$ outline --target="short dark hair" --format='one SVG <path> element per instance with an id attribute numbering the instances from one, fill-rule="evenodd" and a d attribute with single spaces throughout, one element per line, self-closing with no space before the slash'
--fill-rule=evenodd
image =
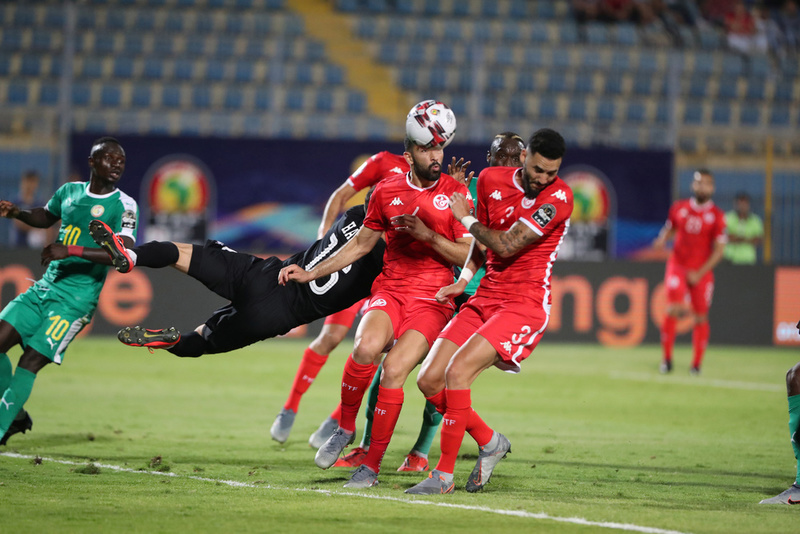
<path id="1" fill-rule="evenodd" d="M 547 128 L 542 128 L 533 133 L 528 143 L 528 152 L 531 154 L 537 153 L 548 159 L 553 160 L 558 159 L 563 157 L 566 151 L 566 144 L 564 139 L 557 131 Z"/>
<path id="2" fill-rule="evenodd" d="M 735 200 L 745 200 L 750 201 L 751 199 L 750 195 L 747 192 L 743 191 L 738 191 L 735 195 Z"/>
<path id="3" fill-rule="evenodd" d="M 713 174 L 709 169 L 705 168 L 698 168 L 695 172 L 700 174 L 703 175 L 707 175 L 713 178 L 715 178 Z"/>
<path id="4" fill-rule="evenodd" d="M 117 145 L 121 147 L 121 143 L 115 138 L 110 136 L 103 136 L 93 141 L 90 156 L 93 156 L 96 151 L 99 150 L 99 147 L 105 144 L 112 143 Z"/>
<path id="5" fill-rule="evenodd" d="M 494 139 L 504 139 L 517 140 L 524 145 L 525 143 L 522 137 L 518 134 L 510 131 L 506 131 L 496 135 Z"/>
<path id="6" fill-rule="evenodd" d="M 404 139 L 404 151 L 406 152 L 410 152 L 412 146 L 416 144 L 412 139 L 407 136 Z"/>

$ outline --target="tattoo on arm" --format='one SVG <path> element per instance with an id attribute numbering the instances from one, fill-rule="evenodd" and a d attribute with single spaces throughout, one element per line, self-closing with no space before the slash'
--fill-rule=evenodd
<path id="1" fill-rule="evenodd" d="M 470 231 L 475 238 L 499 255 L 503 257 L 507 257 L 515 254 L 524 247 L 536 240 L 539 236 L 526 228 L 524 224 L 516 223 L 508 230 L 504 232 L 490 229 L 478 221 L 471 226 Z"/>

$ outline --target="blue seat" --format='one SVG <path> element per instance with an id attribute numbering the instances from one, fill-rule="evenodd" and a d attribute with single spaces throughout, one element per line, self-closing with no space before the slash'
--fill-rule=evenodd
<path id="1" fill-rule="evenodd" d="M 94 44 L 93 49 L 95 53 L 102 55 L 111 55 L 115 53 L 115 49 L 114 36 L 109 34 L 94 34 Z"/>
<path id="2" fill-rule="evenodd" d="M 163 86 L 161 97 L 161 105 L 165 108 L 179 108 L 181 105 L 181 90 L 180 86 L 171 84 Z"/>
<path id="3" fill-rule="evenodd" d="M 537 47 L 527 47 L 524 51 L 523 62 L 526 67 L 533 67 L 538 68 L 543 67 L 547 64 L 543 53 L 541 49 Z"/>
<path id="4" fill-rule="evenodd" d="M 162 79 L 164 76 L 164 69 L 165 71 L 164 61 L 160 57 L 150 56 L 145 59 L 142 73 L 145 78 L 154 79 Z"/>
<path id="5" fill-rule="evenodd" d="M 508 42 L 515 43 L 521 40 L 522 36 L 522 29 L 519 24 L 513 21 L 507 21 L 502 24 L 501 30 L 501 39 Z"/>
<path id="6" fill-rule="evenodd" d="M 37 55 L 24 54 L 21 59 L 19 73 L 24 76 L 37 77 L 41 75 L 42 71 L 42 57 Z"/>
<path id="7" fill-rule="evenodd" d="M 155 35 L 153 46 L 153 53 L 161 58 L 172 55 L 174 52 L 174 40 L 172 35 L 164 34 Z"/>
<path id="8" fill-rule="evenodd" d="M 390 40 L 394 40 L 405 39 L 410 36 L 409 26 L 404 19 L 398 19 L 396 20 L 392 20 L 387 29 L 387 36 Z"/>
<path id="9" fill-rule="evenodd" d="M 412 27 L 413 29 L 412 34 L 414 39 L 420 41 L 426 41 L 432 39 L 436 34 L 433 21 L 425 19 L 419 19 L 421 20 L 416 20 Z"/>
<path id="10" fill-rule="evenodd" d="M 635 76 L 633 82 L 633 94 L 640 96 L 650 96 L 652 93 L 653 78 L 651 74 L 644 73 L 640 73 Z"/>
<path id="11" fill-rule="evenodd" d="M 121 30 L 125 29 L 126 25 L 126 14 L 124 11 L 112 10 L 108 10 L 107 13 L 105 24 L 106 29 L 113 30 Z"/>
<path id="12" fill-rule="evenodd" d="M 132 89 L 131 98 L 131 106 L 139 108 L 149 108 L 151 104 L 152 98 L 151 86 L 148 84 L 135 84 Z"/>
<path id="13" fill-rule="evenodd" d="M 185 49 L 185 54 L 187 55 L 202 56 L 206 54 L 206 44 L 208 41 L 208 39 L 201 37 L 197 35 L 190 35 L 186 38 Z"/>
<path id="14" fill-rule="evenodd" d="M 133 77 L 134 71 L 134 61 L 131 57 L 125 56 L 117 56 L 114 61 L 112 72 L 112 77 L 123 79 L 129 79 Z"/>
<path id="15" fill-rule="evenodd" d="M 699 33 L 699 39 L 701 48 L 708 50 L 717 50 L 724 47 L 725 39 L 722 34 L 713 28 L 709 27 L 700 32 Z"/>
<path id="16" fill-rule="evenodd" d="M 426 49 L 424 44 L 420 43 L 413 42 L 408 46 L 407 51 L 406 62 L 416 64 L 422 63 L 426 58 Z"/>
<path id="17" fill-rule="evenodd" d="M 787 127 L 791 124 L 790 115 L 791 110 L 789 106 L 784 104 L 773 104 L 770 111 L 769 122 L 770 126 Z"/>
<path id="18" fill-rule="evenodd" d="M 366 98 L 364 94 L 360 92 L 354 91 L 350 91 L 347 96 L 346 105 L 346 111 L 350 113 L 363 113 L 366 109 Z"/>
<path id="19" fill-rule="evenodd" d="M 263 59 L 265 55 L 264 46 L 264 39 L 249 39 L 246 43 L 244 54 L 247 57 L 254 59 Z"/>
<path id="20" fill-rule="evenodd" d="M 585 27 L 586 42 L 591 45 L 605 45 L 609 44 L 610 40 L 608 25 L 598 22 L 588 22 Z"/>
<path id="21" fill-rule="evenodd" d="M 219 81 L 225 78 L 225 64 L 223 61 L 215 60 L 209 60 L 205 66 L 205 79 L 212 81 Z"/>
<path id="22" fill-rule="evenodd" d="M 386 13 L 388 10 L 387 0 L 366 0 L 366 8 L 369 12 L 376 13 Z"/>
<path id="23" fill-rule="evenodd" d="M 729 100 L 737 98 L 738 94 L 737 78 L 732 78 L 720 77 L 718 85 L 717 98 Z"/>
<path id="24" fill-rule="evenodd" d="M 44 24 L 46 27 L 54 29 L 61 29 L 64 25 L 64 10 L 61 4 L 53 4 L 45 6 Z"/>
<path id="25" fill-rule="evenodd" d="M 535 18 L 550 20 L 556 18 L 555 3 L 550 1 L 537 1 L 534 6 L 534 10 Z"/>
<path id="26" fill-rule="evenodd" d="M 429 90 L 437 93 L 448 88 L 448 74 L 446 69 L 434 68 L 429 70 L 427 87 Z"/>
<path id="27" fill-rule="evenodd" d="M 715 101 L 712 107 L 712 113 L 711 118 L 712 124 L 719 125 L 729 125 L 731 122 L 731 117 L 732 111 L 730 103 L 725 101 Z"/>
<path id="28" fill-rule="evenodd" d="M 398 48 L 395 42 L 383 42 L 380 46 L 378 54 L 378 60 L 383 63 L 388 64 L 395 64 L 398 60 Z"/>
<path id="29" fill-rule="evenodd" d="M 579 41 L 579 35 L 577 25 L 571 21 L 563 21 L 559 23 L 558 28 L 559 41 L 563 44 L 577 44 Z"/>
<path id="30" fill-rule="evenodd" d="M 553 93 L 561 93 L 567 91 L 568 86 L 565 72 L 561 70 L 552 70 L 548 76 L 546 88 L 547 91 Z"/>
<path id="31" fill-rule="evenodd" d="M 684 124 L 695 125 L 703 124 L 703 106 L 701 101 L 689 101 L 684 108 L 683 121 Z"/>
<path id="32" fill-rule="evenodd" d="M 332 111 L 334 106 L 334 94 L 329 90 L 317 90 L 315 97 L 315 111 L 323 113 L 328 113 Z"/>
<path id="33" fill-rule="evenodd" d="M 670 120 L 670 110 L 669 103 L 664 100 L 659 100 L 656 108 L 655 121 L 658 124 L 662 125 L 667 124 Z"/>
<path id="34" fill-rule="evenodd" d="M 604 93 L 608 95 L 617 95 L 622 94 L 623 90 L 623 74 L 618 71 L 612 71 L 607 74 L 605 78 L 604 87 Z"/>
<path id="35" fill-rule="evenodd" d="M 481 114 L 486 117 L 497 117 L 497 100 L 493 98 L 483 98 L 480 103 Z"/>
<path id="36" fill-rule="evenodd" d="M 568 106 L 567 118 L 571 120 L 580 121 L 585 121 L 587 118 L 587 108 L 585 99 L 579 98 L 574 97 L 570 99 Z"/>
<path id="37" fill-rule="evenodd" d="M 616 105 L 614 99 L 604 97 L 599 99 L 597 103 L 596 118 L 602 122 L 613 122 L 616 117 Z"/>
<path id="38" fill-rule="evenodd" d="M 130 55 L 134 56 L 142 54 L 144 49 L 143 36 L 142 34 L 129 34 L 125 36 L 123 44 L 123 52 Z"/>
<path id="39" fill-rule="evenodd" d="M 698 141 L 696 137 L 691 135 L 681 135 L 678 140 L 678 145 L 679 149 L 683 152 L 690 153 L 697 153 L 699 146 Z"/>
<path id="40" fill-rule="evenodd" d="M 336 9 L 343 12 L 350 13 L 354 13 L 358 10 L 359 4 L 357 0 L 336 0 Z"/>
<path id="41" fill-rule="evenodd" d="M 235 55 L 236 47 L 236 43 L 235 38 L 227 36 L 222 36 L 218 38 L 214 52 L 215 55 L 220 58 L 227 58 L 231 57 Z"/>
<path id="42" fill-rule="evenodd" d="M 164 22 L 164 30 L 171 33 L 179 33 L 184 31 L 185 23 L 185 19 L 182 11 L 177 10 L 168 12 L 166 18 Z"/>
<path id="43" fill-rule="evenodd" d="M 576 93 L 586 94 L 590 94 L 594 92 L 594 75 L 590 72 L 581 71 L 576 74 L 575 79 L 573 90 Z"/>
<path id="44" fill-rule="evenodd" d="M 539 120 L 555 120 L 558 116 L 558 107 L 556 98 L 554 96 L 544 95 L 539 98 L 539 103 L 537 116 Z"/>
<path id="45" fill-rule="evenodd" d="M 635 25 L 628 23 L 616 23 L 612 37 L 613 42 L 619 45 L 633 47 L 637 47 L 640 43 L 639 35 Z"/>
<path id="46" fill-rule="evenodd" d="M 472 40 L 476 42 L 489 42 L 497 40 L 493 34 L 493 26 L 489 24 L 483 23 L 477 23 L 473 25 Z"/>
<path id="47" fill-rule="evenodd" d="M 304 107 L 304 95 L 303 91 L 298 90 L 288 90 L 286 94 L 285 105 L 286 109 L 293 111 L 302 111 Z"/>
<path id="48" fill-rule="evenodd" d="M 74 106 L 85 106 L 89 105 L 91 98 L 91 88 L 88 83 L 79 82 L 81 83 L 73 83 L 72 90 L 71 101 Z"/>
<path id="49" fill-rule="evenodd" d="M 654 73 L 660 71 L 659 66 L 658 57 L 655 52 L 647 50 L 642 50 L 640 52 L 637 64 L 637 68 L 640 73 Z"/>
<path id="50" fill-rule="evenodd" d="M 536 89 L 536 82 L 534 73 L 528 71 L 523 69 L 517 72 L 516 90 L 522 92 L 533 91 Z"/>
<path id="51" fill-rule="evenodd" d="M 119 85 L 115 84 L 109 84 L 101 86 L 100 101 L 102 106 L 115 108 L 120 106 L 121 102 L 121 89 Z"/>
<path id="52" fill-rule="evenodd" d="M 266 13 L 258 13 L 249 15 L 251 21 L 253 33 L 257 36 L 263 36 L 273 33 L 273 20 L 280 20 L 270 14 Z"/>
<path id="53" fill-rule="evenodd" d="M 99 78 L 103 76 L 103 60 L 97 57 L 87 56 L 83 60 L 81 67 L 78 72 L 81 77 L 91 79 Z"/>
<path id="54" fill-rule="evenodd" d="M 520 97 L 516 97 L 511 99 L 508 106 L 509 115 L 513 117 L 525 117 L 527 114 L 527 103 L 525 98 Z"/>
<path id="55" fill-rule="evenodd" d="M 528 7 L 528 2 L 525 0 L 512 0 L 509 9 L 509 15 L 512 17 L 529 18 Z"/>
<path id="56" fill-rule="evenodd" d="M 641 123 L 645 121 L 646 117 L 646 107 L 644 103 L 637 100 L 632 100 L 634 101 L 629 101 L 626 109 L 625 118 L 626 121 L 632 123 Z"/>
<path id="57" fill-rule="evenodd" d="M 194 76 L 194 63 L 192 60 L 181 58 L 176 59 L 173 67 L 173 77 L 177 80 L 191 80 Z"/>
<path id="58" fill-rule="evenodd" d="M 79 29 L 94 29 L 96 26 L 96 15 L 95 10 L 85 9 L 79 9 L 78 11 L 77 20 L 76 24 Z M 62 19 L 62 27 L 63 25 L 63 17 Z"/>
<path id="59" fill-rule="evenodd" d="M 256 110 L 263 111 L 270 110 L 272 107 L 273 96 L 272 91 L 268 88 L 260 87 L 256 89 L 254 97 L 254 105 Z"/>
<path id="60" fill-rule="evenodd" d="M 549 42 L 550 38 L 547 24 L 539 20 L 535 20 L 530 23 L 530 32 L 529 37 L 530 41 L 534 44 L 541 44 Z"/>
<path id="61" fill-rule="evenodd" d="M 693 72 L 696 74 L 708 75 L 712 73 L 714 69 L 714 57 L 711 53 L 705 52 L 697 52 L 694 57 L 694 61 Z"/>
<path id="62" fill-rule="evenodd" d="M 235 13 L 229 13 L 225 20 L 225 26 L 224 31 L 229 34 L 237 35 L 243 33 L 245 25 L 243 16 L 239 14 Z"/>
<path id="63" fill-rule="evenodd" d="M 778 102 L 791 102 L 793 99 L 793 88 L 794 84 L 792 79 L 782 79 L 777 81 L 775 85 L 774 100 Z"/>
<path id="64" fill-rule="evenodd" d="M 253 62 L 246 60 L 240 60 L 235 63 L 234 81 L 241 83 L 248 83 L 253 81 L 255 77 L 255 68 Z"/>
<path id="65" fill-rule="evenodd" d="M 455 63 L 456 59 L 456 53 L 454 48 L 452 44 L 447 43 L 443 43 L 436 47 L 436 61 L 443 65 L 450 65 Z"/>
<path id="66" fill-rule="evenodd" d="M 560 70 L 567 69 L 571 66 L 571 61 L 570 57 L 569 50 L 562 48 L 558 48 L 553 50 L 551 58 L 552 65 L 556 70 Z"/>
<path id="67" fill-rule="evenodd" d="M 57 83 L 51 82 L 45 82 L 41 84 L 40 89 L 38 103 L 42 105 L 55 105 L 58 103 L 59 93 L 59 88 Z"/>
<path id="68" fill-rule="evenodd" d="M 143 32 L 152 32 L 155 28 L 155 10 L 141 10 L 138 11 L 134 21 L 134 29 Z"/>
<path id="69" fill-rule="evenodd" d="M 506 75 L 504 70 L 500 69 L 495 69 L 490 71 L 487 79 L 487 90 L 494 92 L 500 92 L 505 90 L 507 86 L 506 79 Z"/>
<path id="70" fill-rule="evenodd" d="M 332 85 L 334 86 L 343 84 L 345 80 L 345 74 L 343 68 L 337 65 L 333 64 L 326 64 L 324 67 L 324 80 L 327 85 Z"/>
<path id="71" fill-rule="evenodd" d="M 179 135 L 194 137 L 201 135 L 202 126 L 201 125 L 201 117 L 194 113 L 181 113 L 179 123 Z"/>
<path id="72" fill-rule="evenodd" d="M 481 6 L 480 13 L 482 17 L 494 18 L 498 17 L 499 13 L 499 8 L 497 0 L 482 0 Z"/>
<path id="73" fill-rule="evenodd" d="M 439 0 L 425 0 L 422 10 L 423 15 L 428 16 L 436 16 L 441 15 L 442 10 L 441 1 Z"/>
<path id="74" fill-rule="evenodd" d="M 599 51 L 591 49 L 587 49 L 581 53 L 580 60 L 580 67 L 584 69 L 588 69 L 595 70 L 603 68 L 603 57 Z"/>
<path id="75" fill-rule="evenodd" d="M 472 73 L 468 70 L 460 69 L 457 78 L 457 82 L 456 82 L 458 91 L 467 93 L 472 92 L 475 86 L 474 81 L 474 77 Z"/>
<path id="76" fill-rule="evenodd" d="M 752 126 L 756 126 L 760 125 L 761 119 L 761 112 L 759 104 L 749 103 L 744 103 L 740 109 L 739 122 L 741 125 Z"/>
<path id="77" fill-rule="evenodd" d="M 299 63 L 295 65 L 294 82 L 299 85 L 310 85 L 314 83 L 314 74 L 313 65 L 306 63 Z"/>
<path id="78" fill-rule="evenodd" d="M 233 86 L 228 86 L 225 91 L 223 104 L 225 109 L 230 110 L 238 110 L 242 108 L 244 103 L 244 95 L 241 88 Z"/>
<path id="79" fill-rule="evenodd" d="M 708 90 L 708 77 L 704 75 L 700 74 L 698 75 L 693 75 L 690 81 L 688 92 L 688 96 L 695 98 L 703 98 L 707 96 Z"/>
<path id="80" fill-rule="evenodd" d="M 727 53 L 723 56 L 722 65 L 722 74 L 726 76 L 735 77 L 743 75 L 744 71 L 744 66 L 743 59 L 738 55 L 731 53 Z"/>
<path id="81" fill-rule="evenodd" d="M 38 28 L 33 30 L 31 38 L 31 49 L 35 51 L 48 52 L 53 48 L 53 32 L 49 30 L 39 29 Z"/>
<path id="82" fill-rule="evenodd" d="M 23 81 L 13 81 L 8 84 L 6 102 L 10 105 L 24 105 L 28 104 L 29 96 L 29 87 L 27 83 Z"/>
<path id="83" fill-rule="evenodd" d="M 201 34 L 202 37 L 204 33 L 205 34 L 211 34 L 214 30 L 214 24 L 213 15 L 208 12 L 197 12 L 193 29 L 195 34 Z"/>
<path id="84" fill-rule="evenodd" d="M 451 41 L 462 41 L 464 38 L 464 34 L 463 25 L 461 21 L 455 20 L 445 20 L 444 25 L 443 36 L 445 40 Z"/>

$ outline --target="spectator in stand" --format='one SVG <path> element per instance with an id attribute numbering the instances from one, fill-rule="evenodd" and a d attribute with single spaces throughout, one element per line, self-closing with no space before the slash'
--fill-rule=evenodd
<path id="1" fill-rule="evenodd" d="M 599 19 L 602 20 L 612 22 L 623 22 L 633 20 L 635 5 L 633 0 L 601 0 L 599 6 Z"/>
<path id="2" fill-rule="evenodd" d="M 762 242 L 764 230 L 762 221 L 759 216 L 751 212 L 751 198 L 746 192 L 738 192 L 735 198 L 734 209 L 726 213 L 725 219 L 728 236 L 728 241 L 724 253 L 724 258 L 734 264 L 745 265 L 751 265 L 757 263 L 757 253 L 756 248 Z"/>
<path id="3" fill-rule="evenodd" d="M 725 27 L 725 17 L 727 13 L 733 9 L 738 0 L 704 0 L 701 4 L 701 11 L 704 18 L 709 22 L 719 27 Z"/>
<path id="4" fill-rule="evenodd" d="M 800 48 L 800 11 L 796 0 L 788 0 L 783 3 L 781 10 L 776 15 L 777 24 L 782 33 L 788 48 L 797 52 Z"/>
<path id="5" fill-rule="evenodd" d="M 19 248 L 41 248 L 47 243 L 47 230 L 30 226 L 17 219 L 13 219 L 11 228 L 10 245 Z M 37 193 L 40 181 L 40 177 L 37 171 L 33 170 L 28 170 L 23 175 L 20 181 L 19 190 L 19 196 L 13 201 L 20 209 L 25 210 L 34 208 L 43 204 Z"/>
<path id="6" fill-rule="evenodd" d="M 765 34 L 760 34 L 757 30 L 755 17 L 748 9 L 743 0 L 738 0 L 733 6 L 733 8 L 725 14 L 724 21 L 727 34 L 727 43 L 729 48 L 734 51 L 746 55 L 750 55 L 756 53 L 766 53 L 767 49 L 767 40 Z"/>
<path id="7" fill-rule="evenodd" d="M 599 16 L 599 11 L 601 0 L 572 0 L 572 9 L 573 15 L 578 23 L 582 23 L 593 20 L 597 20 Z"/>

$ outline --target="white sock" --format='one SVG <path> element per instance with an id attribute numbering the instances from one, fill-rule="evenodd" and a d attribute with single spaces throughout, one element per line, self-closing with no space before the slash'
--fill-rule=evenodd
<path id="1" fill-rule="evenodd" d="M 131 261 L 132 265 L 136 266 L 137 254 L 131 249 L 126 249 Z"/>

